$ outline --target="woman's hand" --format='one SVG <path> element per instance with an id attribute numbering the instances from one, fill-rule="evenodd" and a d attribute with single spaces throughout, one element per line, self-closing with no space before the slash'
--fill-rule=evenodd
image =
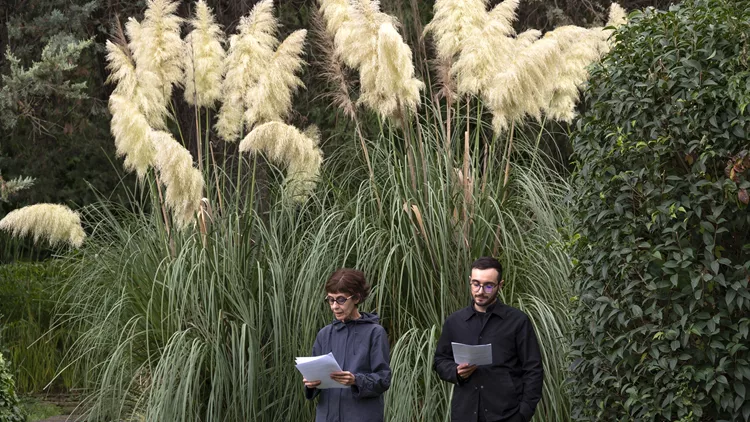
<path id="1" fill-rule="evenodd" d="M 303 378 L 303 381 L 305 385 L 305 387 L 312 389 L 314 389 L 321 384 L 321 381 L 319 380 L 313 381 L 309 381 Z"/>
<path id="2" fill-rule="evenodd" d="M 330 374 L 331 378 L 332 379 L 337 382 L 344 385 L 350 386 L 355 384 L 356 380 L 355 375 L 348 371 L 337 371 L 339 372 L 334 372 Z"/>

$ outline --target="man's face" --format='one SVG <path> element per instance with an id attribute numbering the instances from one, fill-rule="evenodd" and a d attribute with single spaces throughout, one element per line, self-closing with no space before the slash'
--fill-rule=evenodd
<path id="1" fill-rule="evenodd" d="M 470 291 L 477 306 L 485 307 L 491 304 L 496 300 L 499 290 L 502 286 L 502 280 L 498 280 L 499 276 L 498 271 L 492 268 L 488 269 L 476 269 L 472 269 L 470 280 Z"/>

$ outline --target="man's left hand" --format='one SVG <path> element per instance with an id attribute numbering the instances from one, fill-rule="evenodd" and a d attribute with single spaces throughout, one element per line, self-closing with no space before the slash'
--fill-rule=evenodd
<path id="1" fill-rule="evenodd" d="M 355 384 L 356 380 L 355 375 L 348 371 L 337 371 L 339 372 L 334 372 L 330 374 L 331 378 L 332 379 L 337 382 L 344 385 L 350 386 Z"/>

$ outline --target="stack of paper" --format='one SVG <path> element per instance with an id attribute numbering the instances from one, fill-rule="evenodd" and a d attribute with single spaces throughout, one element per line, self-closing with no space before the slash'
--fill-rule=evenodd
<path id="1" fill-rule="evenodd" d="M 296 367 L 306 380 L 311 381 L 321 380 L 321 384 L 317 387 L 318 389 L 341 388 L 348 388 L 348 386 L 339 383 L 330 378 L 330 373 L 341 371 L 341 369 L 331 352 L 326 355 L 311 357 L 296 357 Z"/>
<path id="2" fill-rule="evenodd" d="M 492 364 L 492 351 L 491 344 L 479 345 L 468 345 L 460 343 L 452 342 L 452 349 L 454 357 L 454 361 L 458 364 L 463 364 L 465 363 L 473 365 L 488 365 Z"/>

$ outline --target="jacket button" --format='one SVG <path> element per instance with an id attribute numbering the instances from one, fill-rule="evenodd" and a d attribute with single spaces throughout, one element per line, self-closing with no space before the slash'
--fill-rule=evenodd
<path id="1" fill-rule="evenodd" d="M 476 390 L 479 388 L 475 387 L 475 391 Z"/>
<path id="2" fill-rule="evenodd" d="M 485 387 L 481 386 L 479 387 L 483 389 Z"/>

